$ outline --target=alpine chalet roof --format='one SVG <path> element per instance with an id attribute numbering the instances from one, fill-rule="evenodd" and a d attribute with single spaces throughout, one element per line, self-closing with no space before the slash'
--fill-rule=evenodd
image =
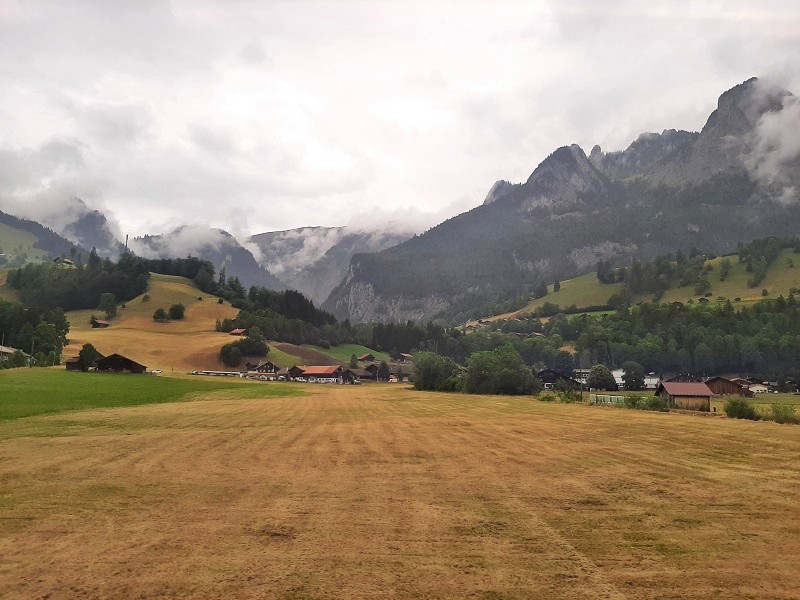
<path id="1" fill-rule="evenodd" d="M 667 392 L 670 396 L 687 396 L 704 397 L 714 395 L 710 388 L 704 382 L 669 382 L 663 382 L 661 385 Z"/>
<path id="2" fill-rule="evenodd" d="M 301 367 L 304 376 L 312 376 L 331 375 L 335 374 L 340 371 L 341 371 L 342 367 L 333 365 L 335 366 L 307 366 Z"/>

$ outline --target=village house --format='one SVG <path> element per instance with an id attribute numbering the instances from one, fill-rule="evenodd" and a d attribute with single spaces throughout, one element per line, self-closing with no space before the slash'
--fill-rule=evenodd
<path id="1" fill-rule="evenodd" d="M 0 360 L 4 360 L 10 355 L 16 352 L 21 352 L 26 358 L 30 358 L 30 355 L 22 351 L 12 347 L 8 346 L 0 345 Z"/>
<path id="2" fill-rule="evenodd" d="M 762 383 L 752 383 L 748 388 L 751 393 L 756 394 L 768 393 L 769 391 L 768 386 Z"/>
<path id="3" fill-rule="evenodd" d="M 709 387 L 703 382 L 691 381 L 667 381 L 660 384 L 656 390 L 655 395 L 660 397 L 666 401 L 670 407 L 682 409 L 710 412 L 710 400 L 713 393 Z"/>
<path id="4" fill-rule="evenodd" d="M 276 374 L 279 370 L 277 366 L 273 363 L 269 361 L 263 361 L 265 362 L 253 363 L 249 362 L 245 364 L 245 368 L 246 368 L 248 372 L 255 372 L 263 374 Z"/>

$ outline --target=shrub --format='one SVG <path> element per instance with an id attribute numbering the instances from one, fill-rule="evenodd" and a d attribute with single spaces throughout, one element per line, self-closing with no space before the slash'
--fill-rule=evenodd
<path id="1" fill-rule="evenodd" d="M 558 399 L 552 394 L 550 392 L 539 397 L 539 400 L 543 402 L 554 402 Z"/>
<path id="2" fill-rule="evenodd" d="M 218 300 L 218 304 L 222 305 L 223 303 L 224 305 L 224 300 L 223 298 L 219 298 Z"/>
<path id="3" fill-rule="evenodd" d="M 556 391 L 557 397 L 560 402 L 567 403 L 583 403 L 583 398 L 581 392 L 578 390 L 567 388 L 565 387 Z"/>
<path id="4" fill-rule="evenodd" d="M 734 398 L 727 401 L 724 407 L 724 410 L 727 416 L 731 418 L 755 420 L 759 419 L 758 413 L 752 403 L 743 398 Z"/>
<path id="5" fill-rule="evenodd" d="M 624 397 L 623 403 L 626 408 L 636 409 L 640 408 L 641 400 L 639 396 L 628 395 Z"/>
<path id="6" fill-rule="evenodd" d="M 798 424 L 799 420 L 795 412 L 795 407 L 792 405 L 778 404 L 774 404 L 770 406 L 772 420 L 778 423 L 787 424 Z"/>
<path id="7" fill-rule="evenodd" d="M 669 409 L 667 402 L 662 398 L 658 396 L 651 396 L 644 399 L 643 406 L 644 411 L 645 410 L 667 412 Z"/>
<path id="8" fill-rule="evenodd" d="M 151 299 L 150 295 L 149 294 L 145 294 L 142 298 L 142 303 L 146 303 L 150 301 Z"/>
<path id="9" fill-rule="evenodd" d="M 179 320 L 184 318 L 185 310 L 185 306 L 179 302 L 178 304 L 174 304 L 170 306 L 168 315 L 170 319 Z"/>
<path id="10" fill-rule="evenodd" d="M 317 345 L 325 349 L 330 349 L 331 347 L 331 343 L 329 340 L 325 339 L 322 339 L 318 340 Z"/>
<path id="11" fill-rule="evenodd" d="M 159 307 L 153 314 L 153 320 L 159 322 L 167 322 L 170 320 L 169 316 L 166 311 L 163 307 Z"/>
<path id="12" fill-rule="evenodd" d="M 761 294 L 761 295 L 765 297 L 769 295 L 769 291 L 766 289 L 762 289 Z"/>
<path id="13" fill-rule="evenodd" d="M 239 366 L 242 360 L 242 353 L 239 347 L 234 344 L 227 344 L 220 350 L 220 357 L 223 363 L 231 367 L 235 367 Z"/>

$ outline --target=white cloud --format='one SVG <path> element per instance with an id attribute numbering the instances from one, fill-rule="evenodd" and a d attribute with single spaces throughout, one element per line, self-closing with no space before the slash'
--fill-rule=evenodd
<path id="1" fill-rule="evenodd" d="M 607 150 L 623 149 L 642 132 L 672 128 L 699 129 L 722 91 L 752 76 L 774 71 L 798 74 L 800 7 L 780 2 L 690 3 L 503 2 L 433 1 L 424 3 L 292 1 L 218 3 L 213 1 L 33 0 L 21 4 L 0 2 L 0 167 L 0 206 L 40 203 L 30 213 L 58 205 L 58 195 L 82 197 L 89 205 L 110 208 L 130 235 L 166 231 L 182 223 L 221 227 L 238 235 L 310 225 L 384 224 L 416 230 L 481 203 L 493 181 L 524 181 L 539 162 L 558 146 L 577 142 L 588 151 L 597 142 Z M 763 170 L 792 147 L 782 142 L 758 168 Z M 770 123 L 764 123 L 764 139 L 769 143 Z"/>

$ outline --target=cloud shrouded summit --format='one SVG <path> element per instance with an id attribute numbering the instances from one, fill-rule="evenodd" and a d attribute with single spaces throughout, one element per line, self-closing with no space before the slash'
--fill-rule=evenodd
<path id="1" fill-rule="evenodd" d="M 341 2 L 213 2 L 0 0 L 0 208 L 26 215 L 55 214 L 73 197 L 116 217 L 123 235 L 167 231 L 183 223 L 219 227 L 239 235 L 305 226 L 399 223 L 418 231 L 483 202 L 489 181 L 519 181 L 554 147 L 576 143 L 587 149 L 597 142 L 607 151 L 622 150 L 642 131 L 660 131 L 667 127 L 699 131 L 716 92 L 755 74 L 773 74 L 788 90 L 798 90 L 796 55 L 800 57 L 800 8 L 781 3 L 732 2 L 721 12 L 717 6 L 679 2 L 651 7 L 624 1 L 598 8 L 595 3 L 510 2 L 498 7 L 476 2 L 431 2 L 412 4 Z M 759 130 L 765 145 L 751 167 L 767 179 L 776 165 L 797 155 L 792 140 L 781 138 L 782 124 L 765 119 Z"/>

